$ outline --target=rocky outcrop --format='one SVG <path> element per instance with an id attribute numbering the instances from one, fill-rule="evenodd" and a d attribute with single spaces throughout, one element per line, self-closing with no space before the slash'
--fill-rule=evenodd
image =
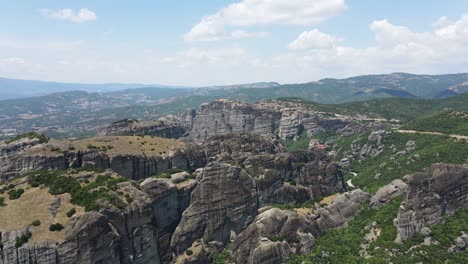
<path id="1" fill-rule="evenodd" d="M 312 217 L 316 222 L 321 230 L 326 230 L 332 228 L 336 228 L 346 226 L 348 221 L 358 212 L 362 204 L 370 200 L 370 195 L 358 189 L 351 192 L 342 194 L 337 196 L 329 206 L 324 207 L 317 210 Z"/>
<path id="2" fill-rule="evenodd" d="M 458 237 L 456 238 L 454 242 L 455 242 L 453 246 L 452 246 L 447 250 L 450 252 L 462 252 L 467 250 L 468 248 L 468 234 L 464 233 L 466 232 L 461 232 L 463 233 Z"/>
<path id="3" fill-rule="evenodd" d="M 321 234 L 316 223 L 307 218 L 292 211 L 276 209 L 275 207 L 264 212 L 257 216 L 254 222 L 235 238 L 229 248 L 233 253 L 233 259 L 235 263 L 281 263 L 287 260 L 291 254 L 307 254 L 315 244 L 315 238 Z"/>
<path id="4" fill-rule="evenodd" d="M 135 120 L 124 119 L 112 123 L 98 131 L 99 135 L 107 136 L 112 135 L 118 136 L 133 135 L 137 135 L 141 134 L 154 136 L 168 138 L 179 138 L 183 136 L 186 132 L 186 128 L 177 122 L 167 122 L 160 120 L 142 122 Z"/>
<path id="5" fill-rule="evenodd" d="M 175 183 L 168 179 L 157 179 L 151 178 L 142 182 L 140 185 L 143 191 L 148 195 L 151 200 L 151 206 L 153 214 L 152 223 L 158 227 L 157 237 L 159 242 L 158 247 L 161 260 L 165 263 L 169 262 L 172 258 L 172 251 L 170 243 L 171 237 L 180 221 L 182 214 L 189 205 L 190 204 L 191 194 L 198 182 L 194 180 L 189 180 L 179 183 Z"/>
<path id="6" fill-rule="evenodd" d="M 389 184 L 382 187 L 372 196 L 370 204 L 371 208 L 376 209 L 385 204 L 386 204 L 392 200 L 396 197 L 406 194 L 408 188 L 406 183 L 399 179 L 393 181 Z"/>
<path id="7" fill-rule="evenodd" d="M 232 261 L 236 263 L 247 263 L 251 264 L 268 263 L 283 263 L 287 261 L 291 254 L 297 254 L 304 255 L 309 253 L 315 245 L 315 241 L 325 231 L 331 228 L 338 228 L 346 225 L 349 220 L 358 212 L 362 204 L 369 200 L 369 195 L 359 190 L 349 193 L 345 193 L 336 197 L 330 205 L 319 209 L 310 216 L 286 210 L 282 210 L 275 208 L 269 209 L 258 215 L 254 221 L 241 233 L 235 238 L 229 248 L 232 253 Z"/>
<path id="8" fill-rule="evenodd" d="M 0 166 L 0 180 L 6 181 L 29 172 L 40 170 L 78 168 L 83 167 L 101 169 L 110 169 L 127 178 L 135 180 L 144 179 L 171 169 L 192 170 L 205 166 L 207 160 L 206 153 L 203 149 L 195 146 L 190 146 L 180 150 L 172 151 L 166 154 L 149 156 L 143 155 L 122 154 L 112 155 L 106 153 L 98 150 L 74 151 L 57 152 L 17 151 L 2 157 L 3 161 Z M 38 145 L 34 148 L 42 147 L 51 149 L 51 146 L 43 145 Z M 0 147 L 0 151 L 7 152 Z M 11 146 L 7 145 L 8 149 Z"/>
<path id="9" fill-rule="evenodd" d="M 293 110 L 282 111 L 282 116 L 280 122 L 278 136 L 282 139 L 297 139 L 300 135 L 304 134 L 309 137 L 329 132 L 337 132 L 346 131 L 346 135 L 352 135 L 355 128 L 353 128 L 354 123 L 349 120 L 341 118 L 330 118 L 320 117 L 312 113 Z"/>
<path id="10" fill-rule="evenodd" d="M 200 177 L 201 181 L 194 190 L 192 194 L 190 206 L 182 213 L 182 218 L 173 235 L 171 243 L 176 255 L 183 253 L 186 249 L 190 247 L 195 240 L 200 239 L 224 243 L 228 242 L 232 234 L 239 234 L 253 220 L 256 214 L 258 205 L 256 187 L 254 180 L 244 171 L 239 167 L 224 163 L 214 162 L 207 165 L 204 169 Z"/>
<path id="11" fill-rule="evenodd" d="M 184 149 L 159 156 L 110 155 L 102 151 L 92 150 L 83 152 L 69 151 L 54 154 L 54 158 L 60 159 L 65 168 L 93 167 L 112 170 L 134 181 L 119 183 L 119 191 L 130 195 L 127 201 L 122 194 L 116 198 L 116 206 L 102 201 L 100 212 L 91 212 L 74 217 L 66 226 L 66 236 L 63 242 L 25 244 L 17 250 L 13 245 L 17 235 L 2 235 L 2 239 L 9 239 L 2 252 L 9 259 L 4 263 L 15 263 L 19 252 L 30 252 L 23 257 L 36 260 L 40 255 L 54 263 L 204 263 L 208 262 L 212 253 L 217 252 L 241 233 L 253 222 L 261 206 L 276 203 L 295 204 L 343 191 L 343 179 L 339 167 L 331 162 L 323 153 L 305 150 L 286 153 L 276 138 L 244 133 L 213 136 L 205 144 L 191 145 Z M 284 259 L 296 252 L 308 252 L 313 245 L 318 231 L 309 228 L 316 226 L 320 228 L 319 221 L 285 211 L 287 220 L 281 230 L 288 240 L 284 241 L 274 240 L 264 241 L 254 247 L 256 257 L 252 260 L 260 263 L 270 260 Z M 348 220 L 349 212 L 355 209 L 349 201 L 351 208 L 341 205 L 334 212 L 322 212 L 316 219 L 329 217 L 333 214 L 343 213 L 335 222 L 342 223 Z M 196 173 L 181 172 L 172 174 L 165 179 L 148 177 L 173 168 L 178 168 Z M 20 160 L 36 156 L 20 154 L 13 164 L 22 164 Z M 48 166 L 42 166 L 31 167 L 31 171 Z M 39 250 L 46 253 L 34 253 Z"/>
<path id="12" fill-rule="evenodd" d="M 228 156 L 236 159 L 240 159 L 248 153 L 249 155 L 254 154 L 274 154 L 286 151 L 279 143 L 279 141 L 272 137 L 265 137 L 257 134 L 239 133 L 234 134 L 220 135 L 211 137 L 203 146 L 206 152 L 206 157 L 215 158 L 219 155 Z"/>
<path id="13" fill-rule="evenodd" d="M 100 135 L 128 135 L 143 134 L 171 138 L 180 138 L 187 141 L 203 142 L 213 136 L 234 133 L 254 133 L 266 136 L 276 136 L 284 140 L 293 140 L 302 135 L 312 136 L 324 133 L 332 132 L 348 136 L 377 128 L 381 129 L 386 125 L 361 122 L 353 117 L 336 115 L 328 113 L 322 113 L 309 108 L 302 104 L 278 101 L 267 101 L 254 104 L 231 100 L 221 99 L 210 103 L 204 103 L 196 110 L 192 109 L 180 114 L 167 116 L 158 120 L 141 122 L 127 119 L 114 122 L 99 131 Z"/>
<path id="14" fill-rule="evenodd" d="M 18 237 L 27 232 L 34 231 L 32 226 L 20 231 L 0 232 L 0 263 L 4 264 L 15 263 L 119 263 L 169 263 L 172 258 L 172 252 L 170 246 L 170 239 L 181 218 L 182 213 L 188 206 L 190 202 L 190 195 L 197 183 L 195 180 L 189 180 L 175 184 L 168 179 L 148 179 L 139 185 L 135 182 L 124 182 L 119 184 L 119 190 L 129 195 L 131 202 L 125 209 L 120 209 L 107 203 L 102 204 L 103 208 L 98 212 L 90 212 L 73 217 L 66 223 L 63 242 L 47 241 L 36 243 L 26 243 L 17 248 L 15 244 Z M 116 202 L 120 204 L 125 204 L 121 201 Z"/>
<path id="15" fill-rule="evenodd" d="M 202 104 L 191 122 L 189 137 L 196 141 L 204 141 L 208 138 L 215 135 L 220 135 L 232 133 L 256 133 L 262 135 L 274 135 L 275 125 L 279 120 L 280 116 L 278 112 L 271 111 L 264 109 L 259 109 L 252 105 L 237 101 L 219 100 L 214 102 Z"/>
<path id="16" fill-rule="evenodd" d="M 468 207 L 468 168 L 464 166 L 438 163 L 433 165 L 425 172 L 419 173 L 415 173 L 408 177 L 408 192 L 406 198 L 399 211 L 396 223 L 399 237 L 397 240 L 404 240 L 410 237 L 416 232 L 420 232 L 424 227 L 440 223 L 444 214 L 453 214 L 458 208 Z"/>
<path id="17" fill-rule="evenodd" d="M 287 153 L 272 154 L 250 155 L 238 161 L 254 178 L 257 183 L 261 205 L 272 203 L 301 203 L 308 200 L 312 200 L 338 192 L 343 191 L 343 178 L 338 167 L 329 160 L 326 156 L 319 152 L 305 151 L 306 150 Z"/>
<path id="18" fill-rule="evenodd" d="M 61 160 L 56 160 L 52 158 L 43 158 L 39 161 L 34 159 L 24 159 L 18 160 L 18 158 L 25 154 L 30 149 L 41 144 L 39 138 L 23 138 L 23 139 L 16 141 L 10 143 L 0 142 L 0 181 L 6 181 L 11 179 L 17 176 L 30 170 L 33 170 L 38 167 L 45 163 L 54 164 L 59 168 L 63 166 Z"/>

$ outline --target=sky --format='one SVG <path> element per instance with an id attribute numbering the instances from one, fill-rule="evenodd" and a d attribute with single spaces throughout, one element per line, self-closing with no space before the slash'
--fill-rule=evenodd
<path id="1" fill-rule="evenodd" d="M 269 81 L 284 83 L 302 83 L 327 78 L 343 78 L 357 75 L 402 72 L 433 74 L 468 72 L 468 1 L 464 0 L 241 0 L 234 1 L 218 0 L 177 1 L 149 0 L 132 1 L 116 0 L 83 1 L 44 0 L 0 0 L 0 77 L 65 82 L 94 83 L 140 83 L 191 86 L 223 85 Z"/>

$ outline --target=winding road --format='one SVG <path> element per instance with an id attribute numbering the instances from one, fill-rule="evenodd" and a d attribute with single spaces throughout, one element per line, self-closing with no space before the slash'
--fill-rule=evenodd
<path id="1" fill-rule="evenodd" d="M 402 133 L 407 133 L 414 134 L 416 133 L 423 134 L 438 135 L 447 136 L 461 140 L 468 140 L 468 136 L 462 135 L 452 134 L 448 134 L 437 132 L 415 131 L 417 130 L 404 130 L 398 129 L 397 132 Z"/>

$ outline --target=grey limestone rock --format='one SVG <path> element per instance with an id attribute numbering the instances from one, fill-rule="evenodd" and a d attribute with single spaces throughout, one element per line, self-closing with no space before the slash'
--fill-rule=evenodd
<path id="1" fill-rule="evenodd" d="M 135 120 L 124 119 L 112 123 L 105 127 L 101 128 L 98 132 L 99 135 L 108 136 L 112 135 L 115 136 L 133 135 L 137 135 L 141 134 L 167 138 L 179 138 L 186 133 L 186 128 L 182 125 L 177 122 L 168 122 L 163 120 L 159 120 L 142 122 Z"/>
<path id="2" fill-rule="evenodd" d="M 176 256 L 182 254 L 196 239 L 203 239 L 207 241 L 217 241 L 223 243 L 229 242 L 231 232 L 240 233 L 253 220 L 257 212 L 258 200 L 255 182 L 249 175 L 240 168 L 226 163 L 213 162 L 207 165 L 203 171 L 202 180 L 195 188 L 192 194 L 190 206 L 183 212 L 181 220 L 172 237 L 171 245 L 174 249 Z"/>
<path id="3" fill-rule="evenodd" d="M 337 196 L 330 205 L 324 207 L 319 209 L 312 215 L 300 214 L 293 211 L 285 210 L 274 208 L 263 210 L 247 228 L 235 238 L 229 248 L 231 255 L 231 260 L 236 263 L 246 263 L 250 264 L 263 263 L 285 263 L 292 254 L 307 255 L 316 244 L 316 240 L 325 231 L 332 228 L 339 228 L 345 226 L 350 219 L 358 212 L 362 204 L 369 200 L 370 195 L 359 190 L 356 190 L 350 193 L 345 193 Z"/>
<path id="4" fill-rule="evenodd" d="M 423 227 L 432 225 L 439 224 L 444 214 L 451 214 L 461 208 L 468 206 L 468 168 L 460 165 L 444 164 L 441 163 L 432 165 L 426 172 L 413 173 L 408 179 L 408 192 L 406 198 L 399 211 L 396 223 L 400 240 L 404 240 L 410 237 L 416 232 L 420 232 Z"/>
<path id="5" fill-rule="evenodd" d="M 385 204 L 386 204 L 396 197 L 407 193 L 408 186 L 407 188 L 407 186 L 402 180 L 398 179 L 393 181 L 389 184 L 382 187 L 377 191 L 377 193 L 372 196 L 370 204 L 373 209 L 376 209 Z"/>

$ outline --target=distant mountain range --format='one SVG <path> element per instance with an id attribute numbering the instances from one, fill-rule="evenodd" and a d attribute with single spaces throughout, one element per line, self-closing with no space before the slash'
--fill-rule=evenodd
<path id="1" fill-rule="evenodd" d="M 33 97 L 59 92 L 82 91 L 90 93 L 106 93 L 120 91 L 121 94 L 136 94 L 159 98 L 160 92 L 164 98 L 167 94 L 190 96 L 209 96 L 222 97 L 252 101 L 288 96 L 292 96 L 323 103 L 338 103 L 388 97 L 417 98 L 440 98 L 458 94 L 468 91 L 468 73 L 437 75 L 420 75 L 405 73 L 394 73 L 390 74 L 358 76 L 344 79 L 323 79 L 318 81 L 300 84 L 281 84 L 274 82 L 265 82 L 220 86 L 198 87 L 188 87 L 144 84 L 121 84 L 117 83 L 99 84 L 61 83 L 0 78 L 0 100 Z M 168 91 L 174 88 L 178 91 Z"/>
<path id="2" fill-rule="evenodd" d="M 22 98 L 39 96 L 52 93 L 75 91 L 98 92 L 108 92 L 129 89 L 143 87 L 173 88 L 186 88 L 184 87 L 174 86 L 139 84 L 124 84 L 118 83 L 96 84 L 70 83 L 49 82 L 32 80 L 25 80 L 2 78 L 0 76 L 0 100 Z"/>
<path id="3" fill-rule="evenodd" d="M 281 98 L 298 98 L 320 104 L 344 104 L 338 108 L 347 112 L 355 108 L 371 113 L 377 113 L 382 117 L 390 109 L 402 112 L 398 116 L 404 119 L 414 118 L 417 114 L 411 107 L 422 113 L 432 113 L 434 99 L 444 98 L 468 92 L 468 73 L 441 75 L 418 75 L 403 73 L 360 76 L 344 79 L 328 79 L 302 84 L 289 84 L 283 85 L 273 82 L 266 82 L 225 86 L 217 86 L 196 88 L 159 86 L 134 88 L 132 84 L 106 84 L 96 85 L 51 83 L 43 82 L 0 79 L 0 94 L 16 94 L 15 97 L 46 93 L 55 90 L 79 89 L 74 91 L 56 92 L 32 97 L 0 100 L 0 136 L 23 131 L 38 130 L 53 130 L 69 136 L 94 131 L 97 126 L 124 118 L 133 118 L 149 120 L 170 114 L 180 113 L 188 108 L 196 108 L 202 103 L 222 98 L 233 99 L 249 102 Z M 374 100 L 380 98 L 390 98 L 384 101 Z M 449 104 L 442 107 L 458 108 Z M 459 98 L 466 98 L 466 93 Z M 371 106 L 367 110 L 366 105 Z"/>

